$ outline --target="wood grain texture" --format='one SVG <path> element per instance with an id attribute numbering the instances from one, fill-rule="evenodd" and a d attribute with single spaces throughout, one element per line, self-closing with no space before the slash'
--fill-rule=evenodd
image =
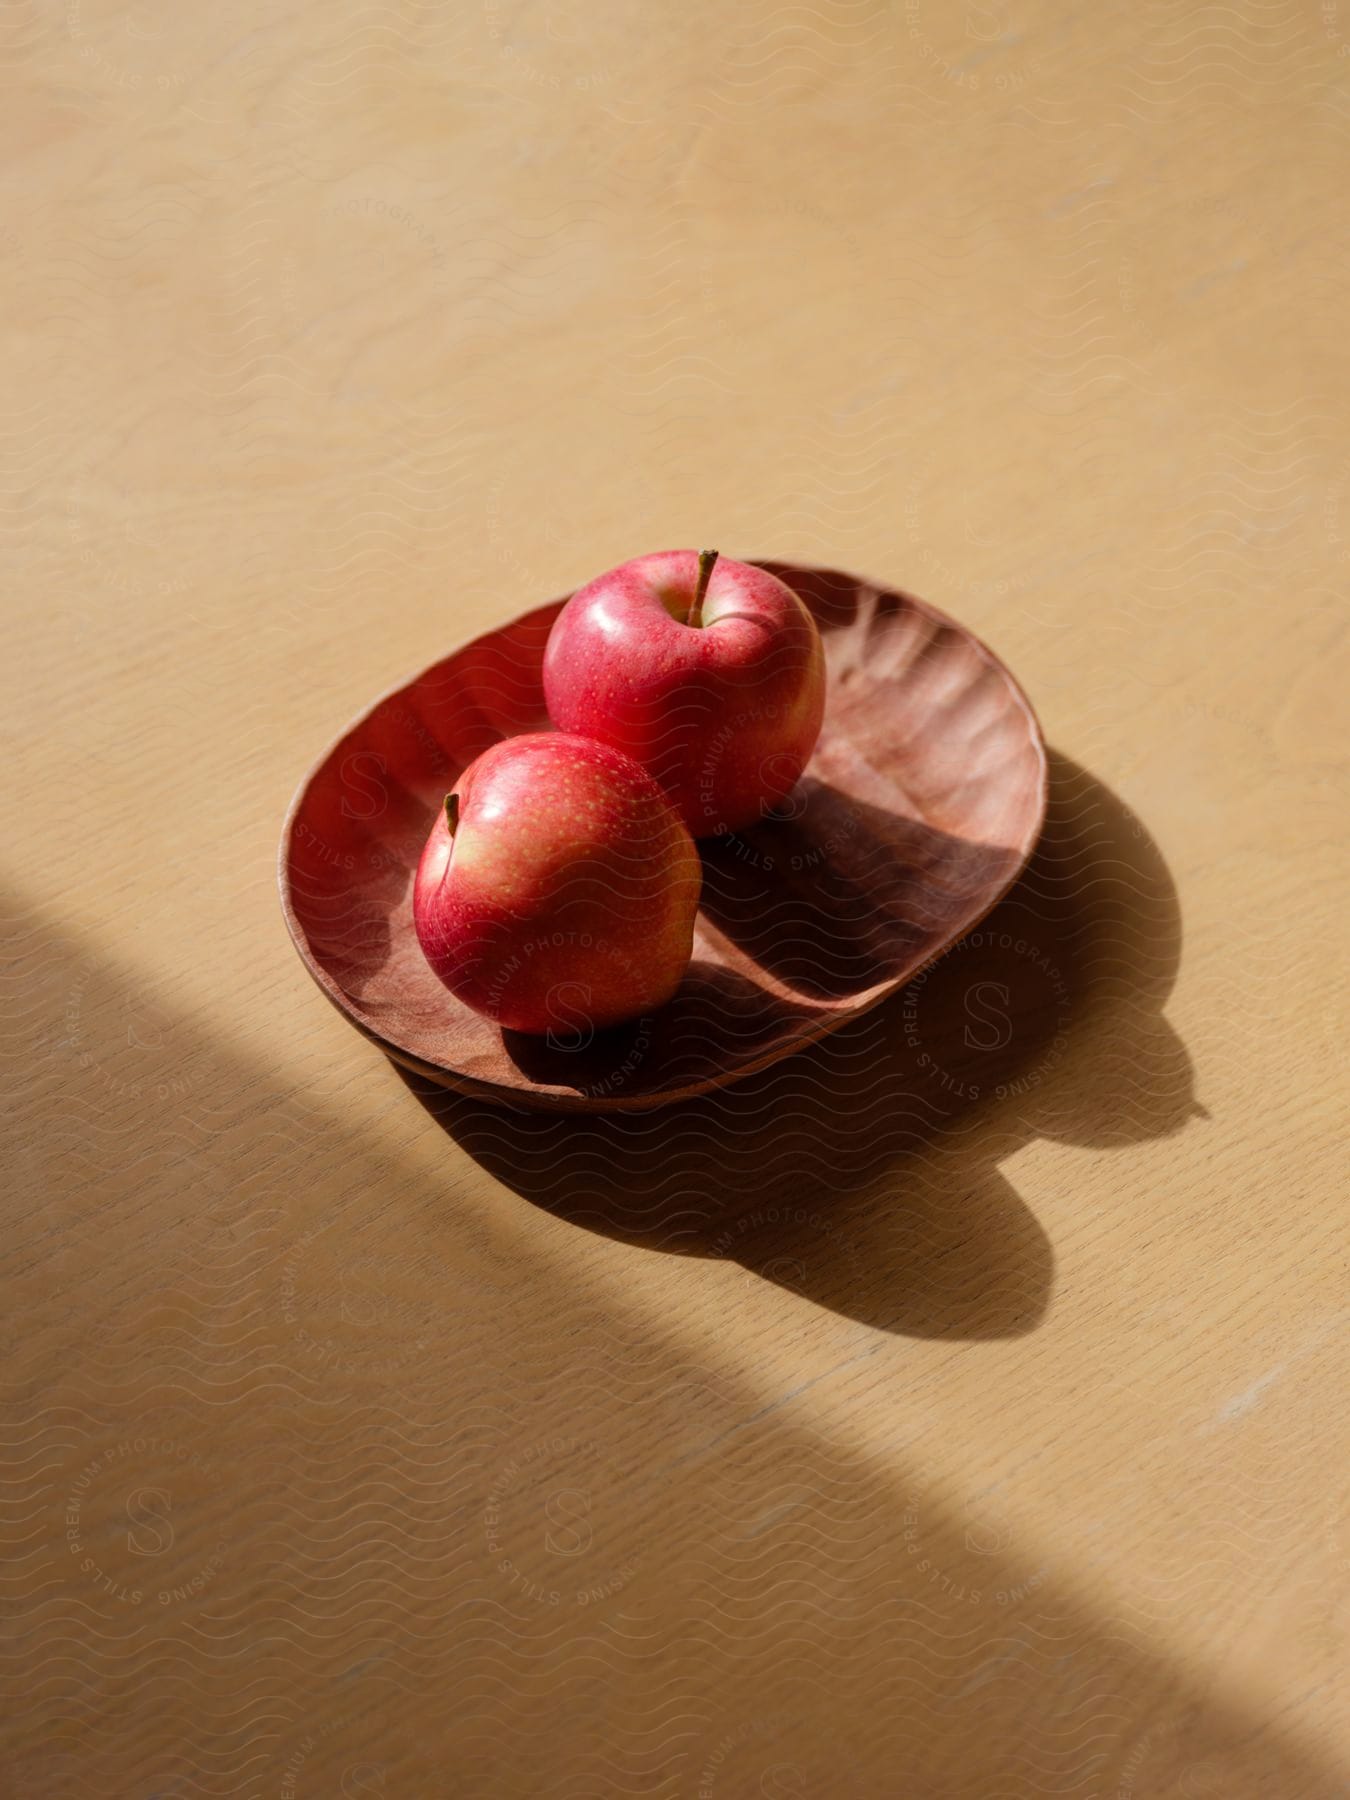
<path id="1" fill-rule="evenodd" d="M 142 1796 L 1000 1800 L 1020 1795 L 1335 1800 L 1350 1788 L 1344 1133 L 1347 584 L 1350 550 L 1344 199 L 1350 155 L 1350 19 L 1331 5 L 841 4 L 825 8 L 444 7 L 390 0 L 305 9 L 18 4 L 5 10 L 4 338 L 6 1121 L 0 1783 L 24 1800 Z M 408 671 L 631 555 L 690 540 L 872 574 L 926 596 L 986 640 L 1026 686 L 1051 744 L 1048 826 L 1022 879 L 973 935 L 890 1001 L 746 1083 L 646 1116 L 510 1114 L 395 1071 L 314 992 L 277 916 L 277 822 L 317 746 Z"/>
<path id="2" fill-rule="evenodd" d="M 502 1030 L 447 994 L 422 955 L 412 917 L 412 882 L 435 810 L 471 762 L 504 737 L 549 728 L 542 679 L 543 649 L 567 595 L 472 640 L 374 704 L 318 761 L 297 792 L 283 828 L 278 877 L 284 916 L 305 966 L 339 1010 L 401 1063 L 443 1085 L 490 1100 L 577 1112 L 641 1111 L 719 1089 L 791 1054 L 892 995 L 984 918 L 1023 869 L 1045 821 L 1046 753 L 1034 715 L 1012 676 L 970 633 L 929 605 L 840 572 L 775 564 L 814 615 L 825 645 L 828 687 L 824 728 L 804 777 L 775 818 L 702 848 L 702 893 L 692 959 L 678 993 L 658 1011 L 603 1032 L 579 1029 L 560 1012 L 561 1031 L 542 1040 Z"/>

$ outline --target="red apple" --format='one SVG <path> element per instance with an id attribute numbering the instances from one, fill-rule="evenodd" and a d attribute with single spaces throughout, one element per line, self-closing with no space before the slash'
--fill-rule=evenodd
<path id="1" fill-rule="evenodd" d="M 627 753 L 649 770 L 672 799 L 696 837 L 737 830 L 761 819 L 791 793 L 820 735 L 825 695 L 824 656 L 815 622 L 795 592 L 768 571 L 707 552 L 676 550 L 637 558 L 597 578 L 570 597 L 551 630 L 544 661 L 544 690 L 550 717 L 559 730 L 590 735 Z"/>
<path id="2" fill-rule="evenodd" d="M 690 959 L 701 872 L 697 851 L 678 814 L 649 775 L 626 755 L 592 738 L 539 732 L 504 740 L 478 757 L 463 773 L 433 825 L 414 880 L 413 908 L 417 936 L 433 970 L 460 1000 L 510 1030 L 557 1035 L 559 1043 L 576 1048 L 595 1030 L 656 1008 L 672 996 Z"/>

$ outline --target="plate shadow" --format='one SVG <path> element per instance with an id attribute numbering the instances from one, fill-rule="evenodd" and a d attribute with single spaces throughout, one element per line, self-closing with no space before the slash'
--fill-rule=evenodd
<path id="1" fill-rule="evenodd" d="M 506 1187 L 566 1221 L 661 1253 L 735 1259 L 750 1272 L 877 1329 L 923 1337 L 982 1340 L 1032 1331 L 1050 1303 L 1055 1259 L 1047 1234 L 998 1166 L 1038 1138 L 1099 1147 L 1144 1142 L 1176 1131 L 1196 1115 L 1190 1057 L 1161 1011 L 1178 969 L 1182 934 L 1176 891 L 1159 850 L 1138 820 L 1102 783 L 1068 757 L 1053 751 L 1047 825 L 1022 878 L 978 927 L 888 1001 L 798 1054 L 726 1089 L 644 1114 L 559 1115 L 506 1107 L 453 1093 L 401 1068 L 397 1071 L 434 1121 Z"/>

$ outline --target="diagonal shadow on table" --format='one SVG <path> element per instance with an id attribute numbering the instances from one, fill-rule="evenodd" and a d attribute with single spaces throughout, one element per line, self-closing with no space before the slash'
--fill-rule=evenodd
<path id="1" fill-rule="evenodd" d="M 1236 1796 L 1342 1794 L 1345 1775 L 1309 1722 L 1256 1706 L 1224 1664 L 1229 1631 L 1249 1614 L 1245 1595 L 1205 1620 L 1185 1594 L 1142 1612 L 1126 1589 L 1134 1557 L 1119 1544 L 1113 1580 L 1092 1553 L 1106 1526 L 1131 1531 L 1157 1480 L 1117 1435 L 1089 1516 L 1051 1518 L 1054 1566 L 961 1500 L 939 1442 L 961 1428 L 924 1401 L 877 1410 L 847 1383 L 804 1412 L 749 1353 L 697 1365 L 663 1313 L 576 1281 L 554 1233 L 501 1231 L 501 1197 L 457 1181 L 458 1157 L 401 1159 L 408 1108 L 353 1122 L 342 1075 L 318 1056 L 303 1077 L 246 1054 L 161 997 L 153 981 L 7 894 L 4 916 L 12 1018 L 23 1053 L 12 1084 L 20 1181 L 11 1184 L 11 1394 L 62 1442 L 71 1416 L 132 1437 L 162 1397 L 230 1472 L 177 1514 L 207 1541 L 232 1536 L 218 1603 L 227 1637 L 180 1631 L 151 1670 L 127 1663 L 137 1639 L 87 1629 L 89 1586 L 67 1569 L 59 1462 L 48 1471 L 33 1563 L 12 1581 L 44 1590 L 13 1656 L 38 1670 L 9 1761 L 47 1793 L 123 1791 L 107 1771 L 215 1752 L 224 1730 L 240 1735 L 236 1653 L 219 1650 L 245 1634 L 269 1743 L 272 1701 L 305 1703 L 357 1721 L 363 1753 L 382 1762 L 447 1753 L 426 1722 L 438 1720 L 467 1769 L 484 1741 L 495 1751 L 485 1795 L 508 1792 L 501 1745 L 531 1744 L 512 1724 L 522 1703 L 554 1734 L 565 1707 L 591 1705 L 572 1788 L 641 1720 L 643 1754 L 681 1785 L 747 1728 L 733 1708 L 764 1694 L 763 1742 L 794 1729 L 864 1761 L 850 1794 L 896 1792 L 876 1721 L 901 1717 L 918 1793 L 988 1795 L 1034 1791 L 1153 1792 L 1174 1773 L 1209 1781 L 1211 1752 L 1244 1771 Z M 1073 1141 L 1128 1142 L 1180 1123 L 1189 1065 L 1156 1016 L 1175 965 L 1175 904 L 1154 851 L 1119 803 L 1058 758 L 1055 813 L 1008 931 L 1040 929 L 1076 999 L 1068 1030 L 1018 1011 L 1020 1104 L 1044 1098 L 1037 1127 Z M 620 1546 L 641 1546 L 643 1587 L 615 1595 L 615 1658 L 593 1675 L 601 1611 L 516 1607 L 483 1537 L 483 1512 L 510 1452 L 527 1452 L 543 1433 L 623 1445 L 606 1519 Z M 1030 1128 L 996 1101 L 952 1102 L 946 1164 L 935 1131 L 920 1145 L 854 1144 L 828 1121 L 825 1093 L 847 1108 L 849 1065 L 829 1064 L 794 1089 L 839 1152 L 838 1204 L 877 1225 L 878 1295 L 895 1279 L 912 1195 L 877 1178 L 925 1161 L 957 1211 L 975 1194 L 1008 1204 L 986 1163 Z M 343 1285 L 353 1261 L 383 1273 L 383 1304 L 351 1318 Z M 965 1385 L 995 1408 L 1027 1375 L 994 1356 Z M 306 1777 L 336 1792 L 341 1739 L 317 1733 Z M 1155 1514 L 1141 1525 L 1146 1547 L 1186 1549 L 1187 1517 Z M 798 1287 L 850 1311 L 818 1272 L 841 1234 L 824 1233 Z M 993 1426 L 991 1479 L 1049 1447 L 1001 1438 Z M 506 1675 L 456 1711 L 443 1704 L 481 1672 L 485 1647 Z M 852 1067 L 910 1031 L 903 1009 L 877 1040 L 861 1037 Z M 717 1171 L 715 1145 L 696 1156 L 673 1139 L 689 1174 Z M 285 1514 L 277 1502 L 286 1480 L 321 1510 Z M 321 1050 L 326 1017 L 293 971 L 294 1004 L 312 1006 Z M 487 1622 L 472 1632 L 446 1630 L 444 1620 L 472 1606 Z M 9 1446 L 16 1473 L 34 1464 L 28 1435 Z M 594 1379 L 606 1358 L 625 1365 L 623 1387 Z M 1120 1100 L 1114 1060 L 1144 1077 Z M 723 1166 L 748 1182 L 752 1158 L 736 1153 Z M 667 1134 L 687 1107 L 646 1121 Z M 425 1760 L 398 1791 L 425 1789 Z M 352 1054 L 351 1079 L 369 1080 L 368 1059 Z M 541 1678 L 562 1696 L 541 1712 Z"/>
<path id="2" fill-rule="evenodd" d="M 1039 1138 L 1096 1146 L 1144 1142 L 1176 1131 L 1195 1114 L 1190 1057 L 1161 1012 L 1177 968 L 1182 933 L 1175 889 L 1157 847 L 1128 809 L 1080 765 L 1052 752 L 1050 806 L 1043 835 L 1023 876 L 991 915 L 938 963 L 885 1004 L 785 1062 L 720 1092 L 647 1114 L 563 1116 L 504 1108 L 443 1090 L 417 1075 L 399 1072 L 431 1116 L 488 1171 L 514 1191 L 569 1222 L 662 1252 L 723 1258 L 872 1327 L 919 1336 L 977 1340 L 1029 1332 L 1047 1308 L 1055 1264 L 1050 1240 L 998 1165 Z"/>

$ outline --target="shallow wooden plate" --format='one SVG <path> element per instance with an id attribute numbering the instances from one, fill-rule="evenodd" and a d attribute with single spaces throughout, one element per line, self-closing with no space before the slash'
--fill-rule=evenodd
<path id="1" fill-rule="evenodd" d="M 411 922 L 411 880 L 433 813 L 466 764 L 502 736 L 547 727 L 541 692 L 542 651 L 562 600 L 545 605 L 458 649 L 376 703 L 323 757 L 301 784 L 284 822 L 279 877 L 285 920 L 309 972 L 344 1014 L 397 1061 L 454 1088 L 507 1102 L 575 1111 L 639 1110 L 720 1087 L 775 1061 L 882 1001 L 972 928 L 1002 896 L 1026 862 L 1042 826 L 1046 801 L 1046 755 L 1035 716 L 1012 675 L 975 636 L 925 602 L 835 571 L 765 562 L 800 594 L 820 624 L 828 658 L 828 701 L 822 739 L 786 812 L 735 838 L 703 844 L 704 888 L 691 965 L 676 998 L 651 1016 L 576 1043 L 506 1033 L 458 1003 L 426 967 Z"/>

